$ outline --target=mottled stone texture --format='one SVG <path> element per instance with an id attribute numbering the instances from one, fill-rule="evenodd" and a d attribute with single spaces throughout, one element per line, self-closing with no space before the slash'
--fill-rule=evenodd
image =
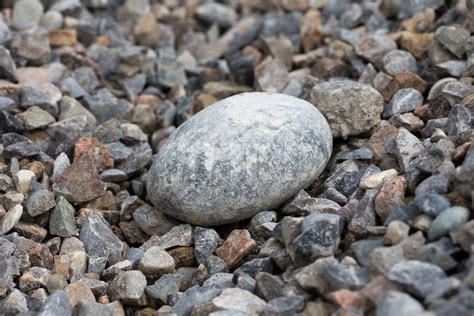
<path id="1" fill-rule="evenodd" d="M 367 132 L 380 123 L 380 116 L 383 110 L 384 103 L 382 95 L 376 90 L 370 86 L 348 80 L 334 80 L 315 85 L 307 98 L 325 117 L 328 121 L 331 127 L 333 136 L 336 138 L 340 137 L 345 139 L 349 136 L 355 136 Z"/>
<path id="2" fill-rule="evenodd" d="M 330 127 L 319 111 L 312 105 L 306 101 L 282 94 L 258 93 L 244 93 L 223 100 L 198 113 L 176 130 L 170 137 L 167 143 L 159 152 L 150 170 L 147 188 L 149 198 L 160 211 L 187 222 L 200 225 L 216 225 L 230 223 L 249 218 L 259 212 L 276 207 L 307 186 L 322 172 L 331 155 L 332 147 L 332 139 Z"/>

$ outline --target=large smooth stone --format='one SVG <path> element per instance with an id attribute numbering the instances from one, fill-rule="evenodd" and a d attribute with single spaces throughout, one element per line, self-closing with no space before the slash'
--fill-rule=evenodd
<path id="1" fill-rule="evenodd" d="M 332 149 L 332 137 L 330 127 L 321 113 L 311 104 L 301 99 L 281 94 L 259 93 L 243 93 L 220 101 L 198 113 L 179 127 L 170 137 L 165 145 L 156 156 L 148 175 L 147 190 L 149 198 L 159 210 L 178 219 L 194 224 L 206 226 L 230 223 L 249 218 L 259 212 L 275 208 L 311 183 L 322 172 L 330 157 Z"/>

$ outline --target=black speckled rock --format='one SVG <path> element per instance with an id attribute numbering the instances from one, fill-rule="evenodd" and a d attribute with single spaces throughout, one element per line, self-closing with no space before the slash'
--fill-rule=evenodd
<path id="1" fill-rule="evenodd" d="M 280 94 L 256 93 L 244 93 L 223 100 L 198 113 L 176 130 L 156 157 L 148 175 L 147 191 L 150 199 L 159 210 L 184 221 L 199 225 L 217 225 L 235 222 L 251 217 L 259 212 L 276 207 L 310 184 L 323 170 L 331 154 L 332 146 L 332 139 L 330 127 L 320 112 L 310 103 L 293 97 Z"/>

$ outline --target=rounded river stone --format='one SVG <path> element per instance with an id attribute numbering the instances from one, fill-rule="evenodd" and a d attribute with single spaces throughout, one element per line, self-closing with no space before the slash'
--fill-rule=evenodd
<path id="1" fill-rule="evenodd" d="M 254 92 L 236 95 L 220 101 L 193 116 L 176 130 L 156 156 L 148 175 L 147 190 L 149 198 L 159 210 L 178 219 L 194 224 L 206 226 L 231 223 L 249 218 L 259 212 L 275 208 L 313 182 L 323 170 L 331 156 L 332 146 L 332 135 L 329 125 L 321 113 L 311 104 L 303 100 L 286 95 Z"/>

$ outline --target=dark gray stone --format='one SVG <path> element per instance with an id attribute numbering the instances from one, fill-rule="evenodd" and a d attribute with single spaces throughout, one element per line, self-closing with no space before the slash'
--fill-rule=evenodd
<path id="1" fill-rule="evenodd" d="M 434 284 L 439 280 L 446 277 L 445 272 L 439 267 L 433 264 L 410 259 L 409 261 L 403 261 L 395 264 L 390 270 L 387 275 L 388 279 L 399 284 L 404 287 L 405 290 L 416 297 L 423 299 L 427 297 L 433 289 Z"/>
<path id="2" fill-rule="evenodd" d="M 95 95 L 91 96 L 85 96 L 85 100 L 89 109 L 94 115 L 99 123 L 102 123 L 112 118 L 126 118 L 131 110 L 133 105 L 122 99 L 117 99 L 109 90 L 105 89 L 100 89 Z"/>
<path id="3" fill-rule="evenodd" d="M 0 114 L 0 125 L 5 133 L 9 133 L 12 132 L 16 133 L 20 133 L 24 131 L 24 127 L 23 123 L 14 116 L 8 112 L 6 111 L 1 111 Z M 12 101 L 12 103 L 6 103 L 10 105 L 11 105 L 15 102 Z"/>
<path id="4" fill-rule="evenodd" d="M 0 49 L 0 78 L 3 78 L 12 82 L 17 82 L 16 71 L 16 67 L 15 63 L 12 58 L 9 51 L 5 47 L 1 46 Z"/>
<path id="5" fill-rule="evenodd" d="M 342 221 L 340 216 L 335 214 L 326 214 L 314 213 L 304 218 L 301 225 L 301 233 L 296 237 L 292 243 L 295 249 L 295 256 L 292 260 L 298 265 L 305 265 L 310 263 L 319 258 L 334 255 L 335 251 L 340 239 L 340 235 L 342 232 Z"/>
<path id="6" fill-rule="evenodd" d="M 327 266 L 324 269 L 322 277 L 328 284 L 330 288 L 334 291 L 342 289 L 357 290 L 361 289 L 370 282 L 369 269 L 352 265 L 346 265 L 339 263 L 335 263 Z"/>
<path id="7" fill-rule="evenodd" d="M 154 235 L 162 236 L 171 230 L 171 229 L 180 223 L 169 217 L 158 211 L 158 210 L 147 204 L 146 204 L 136 209 L 133 213 L 133 218 L 140 228 L 142 230 L 147 234 L 151 236 Z"/>
<path id="8" fill-rule="evenodd" d="M 55 235 L 60 236 L 65 238 L 69 237 L 73 237 L 76 233 L 75 210 L 73 206 L 64 198 L 60 196 L 56 202 L 56 206 L 51 213 L 50 217 L 49 226 L 49 233 Z"/>
<path id="9" fill-rule="evenodd" d="M 54 316 L 61 315 L 68 316 L 72 315 L 71 309 L 68 297 L 66 293 L 62 290 L 58 290 L 51 294 L 46 301 L 41 309 L 38 314 L 40 316 Z"/>
<path id="10" fill-rule="evenodd" d="M 354 256 L 358 263 L 364 267 L 368 267 L 370 263 L 370 256 L 374 249 L 384 246 L 384 241 L 382 237 L 378 239 L 368 239 L 358 240 L 352 243 L 350 247 L 352 253 L 354 253 Z"/>
<path id="11" fill-rule="evenodd" d="M 455 151 L 455 146 L 450 140 L 446 139 L 441 139 L 436 143 L 426 148 L 413 160 L 412 165 L 425 174 L 430 174 L 435 173 L 442 164 L 447 162 L 451 162 L 453 155 Z"/>
<path id="12" fill-rule="evenodd" d="M 165 305 L 168 301 L 168 296 L 176 293 L 180 290 L 179 289 L 181 281 L 176 275 L 170 274 L 163 274 L 153 285 L 147 286 L 145 290 L 148 295 L 155 299 L 160 300 Z"/>
<path id="13" fill-rule="evenodd" d="M 28 198 L 26 202 L 26 208 L 29 215 L 34 217 L 45 213 L 51 209 L 56 206 L 56 202 L 55 202 L 53 193 L 47 190 L 38 190 L 32 193 Z"/>
<path id="14" fill-rule="evenodd" d="M 386 106 L 383 113 L 383 117 L 386 118 L 398 113 L 404 113 L 412 111 L 423 104 L 423 96 L 418 90 L 411 88 L 404 88 L 406 89 L 401 89 L 396 92 L 393 96 L 390 101 Z"/>
<path id="15" fill-rule="evenodd" d="M 228 269 L 227 265 L 224 260 L 219 257 L 214 255 L 209 255 L 211 256 L 207 257 L 204 263 L 206 267 L 209 276 L 217 273 L 225 272 L 228 272 L 229 268 Z"/>
<path id="16" fill-rule="evenodd" d="M 471 124 L 472 116 L 471 110 L 461 105 L 454 105 L 451 109 L 449 113 L 447 125 L 447 135 L 452 136 L 456 136 L 460 135 L 464 133 L 468 133 L 472 132 L 472 128 Z"/>
<path id="17" fill-rule="evenodd" d="M 430 243 L 424 246 L 417 251 L 415 259 L 421 261 L 431 263 L 436 265 L 443 269 L 444 271 L 448 271 L 452 269 L 457 266 L 457 262 L 449 253 L 450 249 L 446 249 L 447 247 L 452 248 L 457 248 L 451 242 L 448 238 L 443 238 L 436 242 Z"/>
<path id="18" fill-rule="evenodd" d="M 337 165 L 330 175 L 326 180 L 323 185 L 326 188 L 334 188 L 346 196 L 350 196 L 357 188 L 360 180 L 364 172 L 360 170 L 358 165 L 352 160 L 347 160 Z"/>
<path id="19" fill-rule="evenodd" d="M 415 195 L 418 196 L 426 193 L 430 193 L 443 194 L 448 192 L 450 183 L 453 175 L 449 172 L 441 172 L 441 173 L 433 175 L 427 178 L 420 183 L 418 185 L 415 190 Z"/>
<path id="20" fill-rule="evenodd" d="M 257 289 L 259 296 L 263 297 L 267 301 L 283 296 L 281 289 L 285 284 L 280 277 L 272 275 L 272 274 L 264 272 L 260 272 L 256 275 L 255 279 L 257 283 Z"/>
<path id="21" fill-rule="evenodd" d="M 455 55 L 459 58 L 462 58 L 465 52 L 466 46 L 469 40 L 470 36 L 469 31 L 465 29 L 460 26 L 454 25 L 448 26 L 440 26 L 436 31 L 434 35 L 436 40 L 445 48 Z"/>
<path id="22" fill-rule="evenodd" d="M 104 219 L 102 215 L 97 213 L 91 213 L 84 218 L 81 225 L 79 238 L 83 243 L 86 251 L 89 256 L 88 272 L 102 273 L 107 263 L 110 265 L 117 263 L 122 259 L 123 245 L 122 241 L 113 233 L 108 222 Z"/>
<path id="23" fill-rule="evenodd" d="M 229 223 L 248 218 L 261 211 L 268 210 L 277 206 L 311 183 L 323 170 L 332 149 L 332 142 L 329 127 L 321 114 L 310 104 L 292 97 L 278 94 L 250 93 L 230 97 L 200 112 L 178 128 L 159 152 L 148 174 L 147 190 L 149 199 L 164 212 L 179 219 L 200 225 L 213 225 Z M 257 172 L 248 164 L 257 153 Z M 289 168 L 293 170 L 291 177 L 287 177 Z M 300 129 L 301 124 L 307 126 L 304 130 Z M 270 178 L 280 181 L 266 181 Z"/>
<path id="24" fill-rule="evenodd" d="M 273 273 L 275 267 L 274 263 L 272 259 L 267 257 L 268 258 L 258 258 L 248 261 L 240 266 L 240 267 L 233 272 L 238 273 L 244 273 L 254 278 L 255 277 L 257 273 L 262 272 Z"/>
<path id="25" fill-rule="evenodd" d="M 451 204 L 448 199 L 443 196 L 438 194 L 428 193 L 429 194 L 424 194 L 417 196 L 415 200 L 415 204 L 419 210 L 428 215 L 435 217 L 439 215 L 443 211 L 449 208 Z"/>
<path id="26" fill-rule="evenodd" d="M 217 248 L 222 242 L 222 240 L 218 234 L 214 229 L 208 229 L 200 227 L 196 227 L 194 231 L 194 241 L 195 247 L 194 251 L 197 263 L 204 263 L 208 257 L 209 257 L 214 253 Z"/>
<path id="27" fill-rule="evenodd" d="M 210 301 L 221 293 L 222 289 L 212 286 L 207 286 L 205 287 L 194 287 L 186 291 L 186 295 L 177 301 L 172 308 L 173 312 L 180 316 L 186 316 L 190 314 L 194 306 L 197 305 L 206 303 Z"/>

